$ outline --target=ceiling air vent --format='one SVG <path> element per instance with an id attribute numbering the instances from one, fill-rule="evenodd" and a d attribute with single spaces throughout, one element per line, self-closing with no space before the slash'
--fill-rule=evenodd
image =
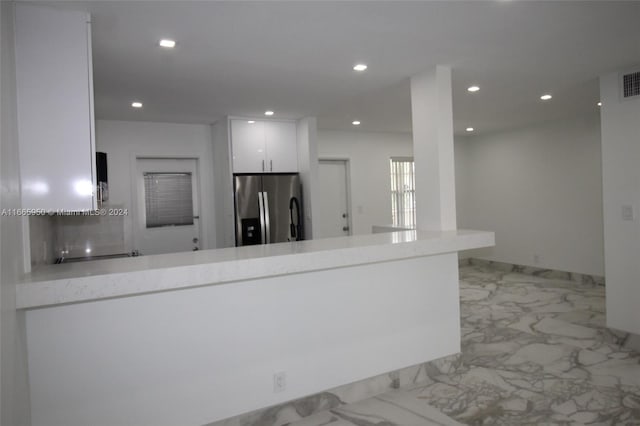
<path id="1" fill-rule="evenodd" d="M 635 96 L 640 96 L 640 71 L 622 75 L 623 98 L 627 98 Z"/>

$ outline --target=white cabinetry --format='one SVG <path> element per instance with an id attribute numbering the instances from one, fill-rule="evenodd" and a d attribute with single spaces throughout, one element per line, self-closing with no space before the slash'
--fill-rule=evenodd
<path id="1" fill-rule="evenodd" d="M 233 119 L 231 123 L 231 141 L 234 173 L 269 173 L 298 172 L 296 126 L 294 122 L 264 121 Z"/>
<path id="2" fill-rule="evenodd" d="M 266 170 L 266 159 L 264 133 L 264 126 L 262 122 L 255 122 L 251 123 L 246 120 L 232 120 L 231 125 L 231 132 L 233 163 L 233 169 L 234 173 L 247 173 L 262 172 Z"/>
<path id="3" fill-rule="evenodd" d="M 273 172 L 298 172 L 297 157 L 297 150 L 296 125 L 292 122 L 264 121 L 264 128 L 266 151 L 269 166 L 268 171 Z"/>
<path id="4" fill-rule="evenodd" d="M 90 28 L 89 17 L 86 13 L 57 9 L 47 6 L 17 3 L 15 10 L 15 25 L 17 108 L 22 200 L 22 208 L 54 210 L 60 209 L 77 211 L 96 209 L 95 190 L 95 153 Z"/>

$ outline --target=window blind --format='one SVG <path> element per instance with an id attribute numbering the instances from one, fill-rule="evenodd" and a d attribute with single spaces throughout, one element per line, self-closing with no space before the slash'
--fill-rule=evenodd
<path id="1" fill-rule="evenodd" d="M 393 225 L 401 227 L 414 228 L 416 224 L 415 191 L 415 170 L 413 158 L 390 158 L 391 184 L 391 195 L 392 217 Z"/>
<path id="2" fill-rule="evenodd" d="M 192 177 L 190 173 L 154 173 L 148 172 L 143 174 L 144 180 L 146 219 L 146 227 L 151 228 L 167 226 L 172 226 L 193 225 Z"/>

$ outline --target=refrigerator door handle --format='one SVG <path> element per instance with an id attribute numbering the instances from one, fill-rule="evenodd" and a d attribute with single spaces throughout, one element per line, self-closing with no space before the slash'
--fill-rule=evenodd
<path id="1" fill-rule="evenodd" d="M 260 221 L 261 240 L 261 244 L 266 244 L 265 236 L 266 238 L 265 225 L 265 213 L 264 215 L 265 210 L 264 207 L 263 192 L 258 192 L 258 201 L 259 205 Z"/>
<path id="2" fill-rule="evenodd" d="M 268 194 L 267 192 L 263 192 L 264 202 L 264 215 L 265 219 L 266 235 L 266 244 L 270 244 L 270 226 L 269 207 Z"/>

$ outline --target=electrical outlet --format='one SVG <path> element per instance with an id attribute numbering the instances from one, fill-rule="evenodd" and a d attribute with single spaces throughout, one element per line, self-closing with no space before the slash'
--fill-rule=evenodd
<path id="1" fill-rule="evenodd" d="M 273 375 L 273 389 L 274 393 L 277 393 L 285 391 L 286 387 L 286 373 L 284 372 L 278 372 Z"/>
<path id="2" fill-rule="evenodd" d="M 538 254 L 534 254 L 533 257 L 533 261 L 534 265 L 539 265 L 540 263 L 540 256 Z"/>
<path id="3" fill-rule="evenodd" d="M 627 221 L 631 221 L 635 220 L 635 215 L 634 206 L 630 205 L 622 205 L 622 220 Z"/>

